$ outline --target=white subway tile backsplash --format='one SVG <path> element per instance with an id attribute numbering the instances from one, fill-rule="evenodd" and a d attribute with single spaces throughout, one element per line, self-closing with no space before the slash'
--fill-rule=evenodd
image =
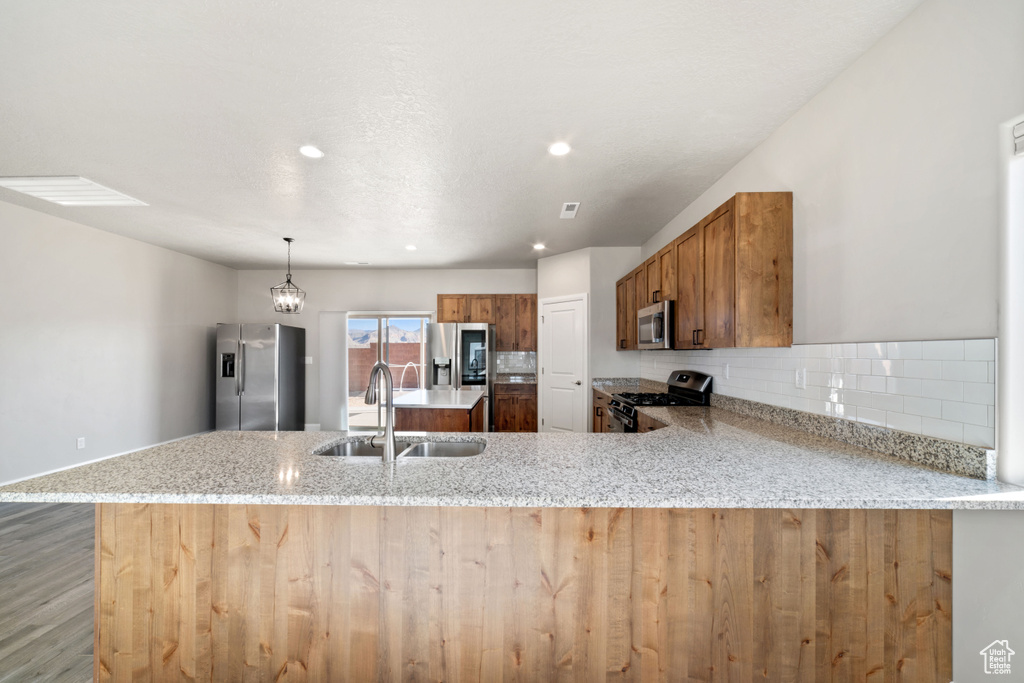
<path id="1" fill-rule="evenodd" d="M 964 394 L 963 401 L 970 403 L 976 403 L 995 406 L 995 384 L 983 383 L 965 382 L 963 386 L 964 388 Z"/>
<path id="2" fill-rule="evenodd" d="M 995 448 L 995 430 L 991 427 L 984 427 L 965 424 L 963 429 L 964 435 L 964 442 L 988 448 Z"/>
<path id="3" fill-rule="evenodd" d="M 888 412 L 886 415 L 886 427 L 916 434 L 921 434 L 922 416 L 896 412 Z"/>
<path id="4" fill-rule="evenodd" d="M 989 448 L 994 444 L 996 390 L 995 341 L 991 339 L 974 340 L 916 341 L 801 345 L 779 349 L 723 349 L 692 351 L 641 351 L 641 376 L 663 382 L 673 369 L 689 368 L 713 375 L 715 393 L 791 408 Z M 806 370 L 806 388 L 796 387 L 795 371 Z M 502 365 L 515 365 L 518 358 L 504 357 Z M 724 379 L 724 364 L 730 364 L 730 379 Z"/>
<path id="5" fill-rule="evenodd" d="M 924 360 L 964 360 L 965 346 L 962 340 L 954 341 L 928 341 L 922 342 L 923 356 Z"/>
<path id="6" fill-rule="evenodd" d="M 986 382 L 988 377 L 988 367 L 986 362 L 972 361 L 942 361 L 942 378 L 948 380 L 952 380 L 964 382 Z"/>
<path id="7" fill-rule="evenodd" d="M 904 413 L 933 418 L 940 418 L 942 414 L 942 403 L 939 399 L 922 398 L 914 396 L 904 396 Z"/>
<path id="8" fill-rule="evenodd" d="M 857 345 L 857 357 L 863 359 L 875 359 L 886 358 L 886 343 L 861 343 Z"/>
<path id="9" fill-rule="evenodd" d="M 873 375 L 862 375 L 859 376 L 857 388 L 861 390 L 873 392 L 886 392 L 886 377 Z"/>
<path id="10" fill-rule="evenodd" d="M 946 420 L 975 425 L 980 426 L 987 426 L 987 407 L 983 405 L 966 403 L 954 401 L 942 401 L 942 418 Z"/>
<path id="11" fill-rule="evenodd" d="M 918 360 L 922 359 L 922 342 L 890 342 L 886 344 L 887 350 L 887 357 L 890 359 L 913 359 Z"/>
<path id="12" fill-rule="evenodd" d="M 922 434 L 936 438 L 959 442 L 963 441 L 963 424 L 958 422 L 954 422 L 937 419 L 922 417 Z"/>
<path id="13" fill-rule="evenodd" d="M 921 394 L 923 397 L 944 400 L 963 401 L 963 382 L 936 380 L 921 380 L 922 390 Z"/>
<path id="14" fill-rule="evenodd" d="M 931 360 L 906 360 L 904 363 L 904 376 L 913 378 L 928 379 L 941 379 L 942 373 L 942 365 L 941 361 Z"/>
<path id="15" fill-rule="evenodd" d="M 904 361 L 900 360 L 872 360 L 872 375 L 893 376 L 901 377 L 904 373 Z"/>
<path id="16" fill-rule="evenodd" d="M 964 342 L 965 350 L 965 360 L 972 361 L 995 361 L 995 344 L 993 339 L 982 339 L 980 340 L 967 340 Z"/>

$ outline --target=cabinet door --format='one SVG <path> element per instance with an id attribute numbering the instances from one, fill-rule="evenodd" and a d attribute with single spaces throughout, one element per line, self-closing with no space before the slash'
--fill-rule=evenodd
<path id="1" fill-rule="evenodd" d="M 437 322 L 442 323 L 457 323 L 466 322 L 466 296 L 462 295 L 438 294 L 437 317 Z"/>
<path id="2" fill-rule="evenodd" d="M 627 281 L 631 282 L 632 276 L 618 280 L 616 287 L 616 335 L 615 346 L 616 350 L 624 350 L 628 348 L 629 333 L 628 331 L 627 300 Z"/>
<path id="3" fill-rule="evenodd" d="M 516 396 L 495 394 L 493 408 L 494 430 L 497 432 L 513 432 L 517 430 L 517 421 Z"/>
<path id="4" fill-rule="evenodd" d="M 521 294 L 516 296 L 516 317 L 517 337 L 516 350 L 523 352 L 537 352 L 537 294 Z"/>
<path id="5" fill-rule="evenodd" d="M 467 295 L 468 307 L 468 322 L 477 323 L 495 324 L 495 297 L 492 295 Z"/>
<path id="6" fill-rule="evenodd" d="M 676 281 L 676 266 L 675 243 L 673 242 L 662 249 L 657 255 L 659 266 L 660 284 L 659 301 L 672 300 L 676 299 L 677 286 Z"/>
<path id="7" fill-rule="evenodd" d="M 636 312 L 648 305 L 648 298 L 649 294 L 647 286 L 646 268 L 646 264 L 642 264 L 634 271 L 635 291 L 634 321 Z M 634 339 L 634 349 L 636 346 L 636 340 Z"/>
<path id="8" fill-rule="evenodd" d="M 722 213 L 703 227 L 704 259 L 703 326 L 704 334 L 697 339 L 706 348 L 722 348 L 735 346 L 735 258 L 736 248 L 732 207 L 730 203 Z"/>
<path id="9" fill-rule="evenodd" d="M 675 333 L 674 348 L 679 349 L 702 348 L 694 342 L 697 331 L 703 326 L 703 262 L 701 229 L 699 225 L 692 228 L 677 239 L 675 243 L 676 260 L 676 272 Z"/>
<path id="10" fill-rule="evenodd" d="M 646 306 L 662 300 L 661 292 L 660 263 L 657 256 L 653 256 L 644 263 L 645 276 L 646 280 Z"/>
<path id="11" fill-rule="evenodd" d="M 638 412 L 637 415 L 637 431 L 642 433 L 656 430 L 668 426 L 663 423 L 642 413 Z"/>
<path id="12" fill-rule="evenodd" d="M 637 348 L 636 317 L 636 278 L 634 272 L 625 280 L 625 307 L 627 340 L 625 349 L 632 350 Z"/>
<path id="13" fill-rule="evenodd" d="M 495 317 L 495 349 L 500 352 L 516 350 L 517 333 L 516 316 L 516 295 L 496 295 L 494 299 Z"/>
<path id="14" fill-rule="evenodd" d="M 536 396 L 521 396 L 517 398 L 517 431 L 522 432 L 537 432 L 537 400 Z"/>

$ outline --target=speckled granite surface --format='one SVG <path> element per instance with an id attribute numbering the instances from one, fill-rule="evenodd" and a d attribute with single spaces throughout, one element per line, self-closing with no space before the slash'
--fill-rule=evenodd
<path id="1" fill-rule="evenodd" d="M 835 418 L 712 393 L 712 406 L 757 418 L 776 424 L 791 427 L 830 439 L 841 441 L 946 472 L 981 479 L 995 480 L 996 474 L 996 452 L 982 448 Z M 666 392 L 668 387 L 665 383 L 635 378 L 601 378 L 593 382 L 594 388 L 610 394 L 626 392 Z M 671 425 L 673 416 L 679 408 L 638 407 L 640 412 Z"/>
<path id="2" fill-rule="evenodd" d="M 501 384 L 508 383 L 517 384 L 537 384 L 536 373 L 497 373 L 494 384 Z"/>
<path id="3" fill-rule="evenodd" d="M 350 437 L 338 432 L 213 432 L 0 488 L 0 501 L 244 503 L 335 505 L 410 505 L 588 507 L 901 508 L 1024 509 L 1024 488 L 942 473 L 799 430 L 713 407 L 676 409 L 670 427 L 645 434 L 487 434 L 470 438 L 486 439 L 487 449 L 478 457 L 444 460 L 410 459 L 388 466 L 375 459 L 326 457 L 312 454 Z M 431 440 L 465 439 L 464 435 L 430 435 Z"/>

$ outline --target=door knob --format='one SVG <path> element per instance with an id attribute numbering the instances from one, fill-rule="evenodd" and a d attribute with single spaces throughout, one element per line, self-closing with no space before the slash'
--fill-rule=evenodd
<path id="1" fill-rule="evenodd" d="M 582 382 L 578 380 L 576 381 L 575 382 L 576 385 L 581 385 L 582 383 Z"/>

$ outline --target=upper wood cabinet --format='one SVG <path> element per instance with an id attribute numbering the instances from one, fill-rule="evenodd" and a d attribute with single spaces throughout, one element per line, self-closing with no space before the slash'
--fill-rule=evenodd
<path id="1" fill-rule="evenodd" d="M 616 350 L 629 350 L 636 349 L 637 339 L 635 330 L 636 320 L 635 270 L 618 281 L 616 285 L 616 304 L 617 308 L 616 329 Z"/>
<path id="2" fill-rule="evenodd" d="M 537 294 L 511 294 L 509 295 L 494 295 L 495 341 L 495 351 L 537 351 Z"/>
<path id="3" fill-rule="evenodd" d="M 738 193 L 623 279 L 633 278 L 637 289 L 633 312 L 629 310 L 624 291 L 616 290 L 620 329 L 626 316 L 635 325 L 636 309 L 659 300 L 674 299 L 675 332 L 674 347 L 678 349 L 744 347 L 778 347 L 792 345 L 792 192 Z M 619 328 L 617 348 L 635 348 L 635 338 L 623 347 Z"/>
<path id="4" fill-rule="evenodd" d="M 437 323 L 462 323 L 467 322 L 495 324 L 495 295 L 439 294 L 437 298 Z"/>

